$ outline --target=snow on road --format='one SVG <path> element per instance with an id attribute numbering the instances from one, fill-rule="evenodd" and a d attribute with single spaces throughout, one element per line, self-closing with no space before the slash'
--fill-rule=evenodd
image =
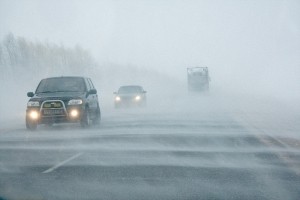
<path id="1" fill-rule="evenodd" d="M 255 105 L 238 102 L 232 103 L 227 99 L 213 98 L 209 96 L 200 96 L 190 100 L 167 102 L 161 102 L 162 107 L 149 106 L 145 109 L 127 109 L 115 110 L 106 105 L 102 108 L 103 116 L 101 126 L 82 129 L 78 124 L 62 124 L 51 127 L 40 126 L 36 132 L 30 132 L 26 130 L 21 119 L 16 124 L 6 123 L 5 129 L 1 127 L 0 140 L 0 197 L 11 199 L 30 198 L 55 199 L 210 199 L 297 199 L 300 195 L 300 177 L 298 172 L 300 161 L 300 148 L 287 140 L 298 141 L 299 126 L 297 122 L 298 112 L 281 109 L 273 109 L 272 105 L 259 101 Z"/>

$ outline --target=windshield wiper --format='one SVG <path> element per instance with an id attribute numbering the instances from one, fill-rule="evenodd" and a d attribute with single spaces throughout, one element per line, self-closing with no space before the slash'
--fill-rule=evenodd
<path id="1" fill-rule="evenodd" d="M 49 93 L 62 92 L 66 92 L 64 91 L 44 91 L 40 92 L 36 92 L 39 94 L 40 93 Z"/>
<path id="2" fill-rule="evenodd" d="M 62 92 L 84 92 L 82 91 L 44 91 L 40 92 L 37 92 L 37 94 L 42 93 L 49 93 Z"/>

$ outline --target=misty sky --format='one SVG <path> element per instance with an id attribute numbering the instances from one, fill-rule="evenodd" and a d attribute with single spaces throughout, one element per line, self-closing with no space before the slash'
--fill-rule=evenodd
<path id="1" fill-rule="evenodd" d="M 250 87 L 254 83 L 259 83 L 273 89 L 273 84 L 277 84 L 279 78 L 284 80 L 284 87 L 292 87 L 295 93 L 299 88 L 300 64 L 300 0 L 208 0 L 204 1 L 162 0 L 84 0 L 80 1 L 68 0 L 23 0 L 0 0 L 0 36 L 2 37 L 10 32 L 16 35 L 35 40 L 59 43 L 72 47 L 78 44 L 91 51 L 99 63 L 113 63 L 121 65 L 134 65 L 138 67 L 150 69 L 172 74 L 180 79 L 181 77 L 185 78 L 185 71 L 187 66 L 207 65 L 213 75 L 213 79 L 221 81 L 225 84 L 243 82 L 245 87 Z"/>

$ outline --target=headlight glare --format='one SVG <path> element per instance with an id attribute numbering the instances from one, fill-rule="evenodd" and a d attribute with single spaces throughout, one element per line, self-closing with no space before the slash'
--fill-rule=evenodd
<path id="1" fill-rule="evenodd" d="M 38 119 L 39 115 L 37 111 L 31 111 L 29 114 L 30 118 L 34 120 Z"/>
<path id="2" fill-rule="evenodd" d="M 79 105 L 83 103 L 82 99 L 73 99 L 69 101 L 68 104 L 69 105 Z"/>
<path id="3" fill-rule="evenodd" d="M 120 101 L 121 99 L 118 95 L 115 99 L 116 101 Z"/>
<path id="4" fill-rule="evenodd" d="M 136 96 L 135 99 L 136 100 L 138 101 L 142 98 L 140 96 Z"/>
<path id="5" fill-rule="evenodd" d="M 74 110 L 76 109 L 72 110 L 71 109 L 70 116 L 74 118 L 78 116 L 79 114 L 78 110 Z"/>
<path id="6" fill-rule="evenodd" d="M 27 104 L 28 107 L 36 107 L 40 106 L 39 102 L 37 101 L 29 101 Z"/>

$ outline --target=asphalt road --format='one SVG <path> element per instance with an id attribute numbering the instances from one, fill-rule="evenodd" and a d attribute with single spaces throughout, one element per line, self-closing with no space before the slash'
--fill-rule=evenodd
<path id="1" fill-rule="evenodd" d="M 266 116 L 273 116 L 270 112 L 236 109 L 223 105 L 217 106 L 210 106 L 217 101 L 204 101 L 196 108 L 182 109 L 187 102 L 181 103 L 171 109 L 174 105 L 160 109 L 152 109 L 150 105 L 145 109 L 132 109 L 110 110 L 103 114 L 101 126 L 83 129 L 77 124 L 62 124 L 51 127 L 41 126 L 34 132 L 27 131 L 21 118 L 16 124 L 4 123 L 0 131 L 0 199 L 143 199 L 279 199 L 300 199 L 300 146 L 298 138 L 292 136 L 300 132 L 297 119 L 287 120 L 290 124 L 287 129 L 283 122 L 279 125 L 275 119 Z"/>

